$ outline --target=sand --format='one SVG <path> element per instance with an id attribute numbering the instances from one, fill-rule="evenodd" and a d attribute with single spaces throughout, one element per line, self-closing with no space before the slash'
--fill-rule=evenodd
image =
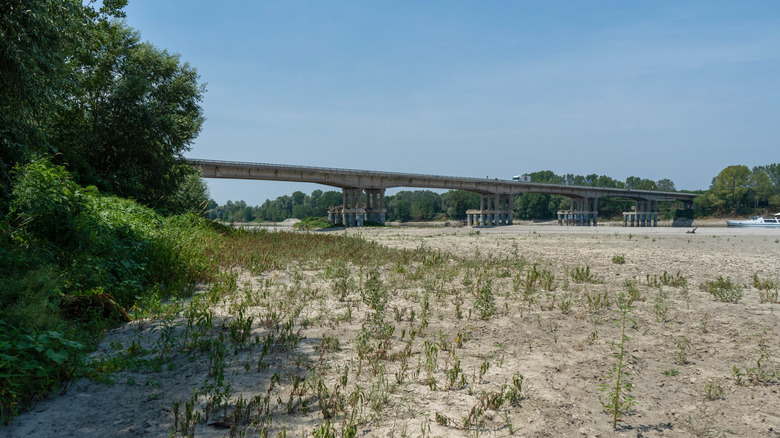
<path id="1" fill-rule="evenodd" d="M 336 319 L 345 304 L 335 299 L 300 299 L 304 309 L 298 317 L 301 341 L 293 351 L 269 355 L 264 370 L 256 370 L 258 348 L 227 352 L 226 378 L 231 382 L 231 400 L 265 394 L 274 371 L 284 378 L 272 393 L 283 402 L 289 398 L 292 376 L 311 378 L 311 369 L 319 367 L 324 384 L 333 390 L 348 367 L 345 396 L 359 385 L 370 398 L 382 393 L 387 398 L 376 410 L 366 404 L 356 415 L 358 436 L 780 436 L 780 326 L 780 303 L 762 302 L 753 282 L 754 275 L 780 283 L 780 230 L 731 229 L 717 226 L 690 228 L 559 227 L 551 225 L 519 225 L 489 228 L 364 228 L 345 231 L 394 248 L 428 248 L 461 257 L 510 258 L 518 255 L 555 275 L 555 290 L 540 292 L 538 301 L 530 306 L 512 291 L 513 272 L 492 282 L 498 312 L 487 320 L 465 313 L 473 308 L 474 297 L 466 293 L 460 319 L 451 297 L 431 298 L 430 323 L 412 350 L 407 377 L 399 384 L 393 375 L 400 367 L 398 361 L 384 361 L 380 371 L 356 359 L 355 338 L 369 309 L 356 304 L 352 321 Z M 210 381 L 206 357 L 172 351 L 162 369 L 117 372 L 113 386 L 80 379 L 63 393 L 49 396 L 0 432 L 7 437 L 48 436 L 171 436 L 174 400 L 183 400 Z M 633 281 L 644 301 L 634 301 L 627 336 L 625 364 L 636 405 L 620 419 L 616 432 L 600 400 L 600 386 L 612 382 L 607 374 L 617 363 L 614 343 L 621 341 L 615 308 L 598 309 L 587 303 L 602 292 L 613 298 L 627 289 L 626 280 Z M 395 329 L 392 351 L 401 351 L 405 342 L 400 338 L 420 323 L 407 312 L 419 308 L 419 294 L 426 288 L 466 289 L 461 278 L 445 284 L 387 284 L 394 292 L 388 305 Z M 288 270 L 255 275 L 240 273 L 247 292 L 257 294 L 271 278 L 275 283 L 307 289 L 313 297 L 333 284 L 320 271 Z M 135 321 L 107 334 L 96 355 L 115 354 L 120 345 L 125 349 L 135 339 L 151 349 L 159 338 L 159 321 Z M 315 401 L 308 412 L 285 413 L 277 407 L 268 435 L 307 436 L 324 420 Z M 482 395 L 499 391 L 517 375 L 523 375 L 522 399 L 495 409 L 485 409 L 480 428 L 462 426 Z M 716 301 L 699 286 L 722 277 L 740 286 L 744 295 L 737 304 Z M 216 415 L 194 428 L 194 436 L 230 436 L 225 422 Z M 422 340 L 439 341 L 438 362 L 428 373 Z M 445 382 L 457 359 L 466 385 L 447 389 Z M 566 275 L 575 269 L 587 267 L 595 280 L 578 284 Z M 657 285 L 664 272 L 687 279 L 687 287 Z M 235 309 L 225 302 L 215 307 L 215 319 L 235 317 Z M 269 332 L 258 321 L 269 309 L 252 308 L 257 316 L 253 334 Z M 339 338 L 339 348 L 323 353 L 321 346 L 323 338 Z M 452 352 L 440 347 L 454 343 L 458 333 L 468 339 Z M 258 437 L 258 431 L 245 424 L 234 432 Z M 560 305 L 565 295 L 572 303 L 565 313 Z M 353 303 L 361 299 L 354 283 Z M 341 417 L 336 417 L 336 432 L 341 431 Z M 429 385 L 431 375 L 437 383 L 435 390 Z M 394 267 L 382 270 L 387 279 Z M 748 379 L 763 372 L 764 379 Z M 624 264 L 613 262 L 622 255 Z"/>

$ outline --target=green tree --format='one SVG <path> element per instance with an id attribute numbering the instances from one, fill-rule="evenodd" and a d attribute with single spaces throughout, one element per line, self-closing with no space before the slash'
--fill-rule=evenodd
<path id="1" fill-rule="evenodd" d="M 406 221 L 410 220 L 412 216 L 411 211 L 411 203 L 403 199 L 397 199 L 399 200 L 394 200 L 393 207 L 394 218 L 401 221 Z"/>
<path id="2" fill-rule="evenodd" d="M 76 72 L 69 63 L 77 52 L 86 50 L 90 47 L 92 30 L 97 23 L 104 23 L 112 17 L 122 17 L 126 0 L 105 0 L 100 10 L 96 11 L 80 0 L 3 0 L 0 4 L 0 201 L 9 199 L 11 179 L 11 170 L 15 164 L 24 164 L 36 153 L 51 152 L 48 133 L 58 107 L 66 98 L 68 86 L 73 80 Z M 4 205 L 0 204 L 0 210 L 5 209 Z"/>
<path id="3" fill-rule="evenodd" d="M 472 209 L 478 209 L 480 204 L 480 196 L 476 193 L 463 190 L 450 190 L 442 195 L 442 208 L 450 218 L 460 220 L 465 219 L 467 210 Z"/>
<path id="4" fill-rule="evenodd" d="M 675 185 L 674 182 L 669 179 L 662 179 L 658 181 L 657 181 L 656 185 L 658 190 L 661 191 L 671 192 L 676 191 Z"/>
<path id="5" fill-rule="evenodd" d="M 306 203 L 306 199 L 307 197 L 303 192 L 299 191 L 295 191 L 292 195 L 292 205 L 294 206 L 299 205 L 303 205 Z"/>
<path id="6" fill-rule="evenodd" d="M 198 82 L 197 70 L 179 61 L 179 56 L 140 41 L 138 33 L 118 22 L 106 22 L 96 26 L 93 41 L 96 50 L 82 51 L 72 60 L 78 75 L 69 97 L 64 100 L 55 125 L 56 145 L 82 185 L 93 184 L 105 191 L 132 198 L 151 206 L 165 206 L 191 171 L 183 162 L 183 155 L 199 132 L 204 119 L 199 103 L 206 88 Z"/>
<path id="7" fill-rule="evenodd" d="M 750 192 L 754 202 L 754 206 L 757 207 L 761 205 L 768 206 L 771 198 L 775 193 L 773 185 L 767 173 L 758 168 L 754 168 L 749 178 Z"/>
<path id="8" fill-rule="evenodd" d="M 563 179 L 552 171 L 546 170 L 547 171 L 542 171 L 530 173 L 531 181 L 535 183 L 549 183 L 558 184 L 563 183 Z"/>
<path id="9" fill-rule="evenodd" d="M 198 172 L 187 172 L 181 183 L 177 186 L 175 191 L 171 194 L 169 202 L 166 204 L 169 211 L 173 213 L 178 213 L 193 212 L 200 213 L 209 210 L 213 201 L 209 199 L 209 192 L 205 183 Z"/>
<path id="10" fill-rule="evenodd" d="M 751 173 L 749 167 L 742 165 L 733 165 L 725 168 L 714 178 L 709 192 L 716 198 L 722 201 L 724 206 L 734 208 L 738 207 L 745 203 L 750 186 L 750 177 Z"/>
<path id="11" fill-rule="evenodd" d="M 534 219 L 541 220 L 554 218 L 557 213 L 557 202 L 551 202 L 554 196 L 547 194 L 529 193 L 525 193 L 518 197 L 518 202 L 515 203 L 515 209 L 519 218 L 527 220 Z"/>
<path id="12" fill-rule="evenodd" d="M 780 194 L 780 164 L 776 163 L 763 166 L 759 166 L 753 169 L 753 171 L 759 170 L 765 172 L 771 181 L 775 191 L 778 194 Z"/>
<path id="13" fill-rule="evenodd" d="M 319 211 L 318 215 L 323 216 L 327 215 L 327 211 L 329 207 L 333 207 L 337 206 L 342 205 L 343 201 L 343 193 L 339 191 L 327 191 L 318 196 L 316 202 L 316 207 Z"/>
<path id="14" fill-rule="evenodd" d="M 428 197 L 422 197 L 418 199 L 418 200 L 411 204 L 411 215 L 414 220 L 430 220 L 434 218 L 435 214 L 433 201 Z"/>
<path id="15" fill-rule="evenodd" d="M 633 176 L 631 176 L 626 179 L 625 187 L 629 189 L 636 190 L 657 190 L 656 184 L 654 181 Z"/>

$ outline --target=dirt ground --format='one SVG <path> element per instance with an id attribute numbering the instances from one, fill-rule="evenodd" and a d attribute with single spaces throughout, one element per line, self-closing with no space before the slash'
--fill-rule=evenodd
<path id="1" fill-rule="evenodd" d="M 524 271 L 499 273 L 490 278 L 496 311 L 489 318 L 479 318 L 470 284 L 480 276 L 481 268 L 458 270 L 454 277 L 408 279 L 413 266 L 389 266 L 381 268 L 383 283 L 390 291 L 388 318 L 395 328 L 389 352 L 399 355 L 413 330 L 418 333 L 407 360 L 361 360 L 356 349 L 369 309 L 358 302 L 367 274 L 351 266 L 351 301 L 334 298 L 328 265 L 316 270 L 293 269 L 252 275 L 243 271 L 238 278 L 248 311 L 255 315 L 252 335 L 272 333 L 266 321 L 273 308 L 295 320 L 300 342 L 288 351 L 261 355 L 258 348 L 227 348 L 224 380 L 230 383 L 227 408 L 194 426 L 193 436 L 260 436 L 259 422 L 245 421 L 231 431 L 229 418 L 240 396 L 244 400 L 268 393 L 273 414 L 265 423 L 268 436 L 324 436 L 322 403 L 310 384 L 308 409 L 294 406 L 295 378 L 321 382 L 327 394 L 343 393 L 358 436 L 669 436 L 717 436 L 780 437 L 780 304 L 771 302 L 780 281 L 780 230 L 753 230 L 701 225 L 693 234 L 690 228 L 561 227 L 552 225 L 518 225 L 488 228 L 365 228 L 334 232 L 360 236 L 392 248 L 424 248 L 487 264 L 497 260 L 522 260 Z M 212 366 L 206 354 L 196 355 L 173 349 L 159 369 L 127 369 L 112 376 L 112 385 L 81 379 L 61 394 L 48 397 L 0 432 L 5 437 L 54 436 L 186 436 L 174 423 L 174 404 L 193 398 L 196 410 L 204 413 Z M 628 314 L 625 369 L 635 403 L 612 429 L 612 416 L 604 411 L 602 386 L 615 384 L 608 372 L 619 364 L 614 354 L 621 339 L 616 301 L 633 286 L 639 295 Z M 160 321 L 135 321 L 107 334 L 95 356 L 119 354 L 135 342 L 152 352 L 162 333 Z M 552 288 L 537 291 L 530 302 L 518 288 L 533 265 L 555 276 Z M 736 284 L 744 295 L 735 303 L 717 301 L 699 286 L 720 278 Z M 235 298 L 214 305 L 216 337 L 236 314 Z M 506 394 L 521 375 L 521 395 L 498 406 L 483 403 L 492 394 Z M 776 283 L 763 300 L 754 277 Z M 424 297 L 430 292 L 429 323 L 420 326 Z M 334 436 L 341 436 L 346 419 L 338 413 L 333 420 Z M 176 330 L 184 330 L 183 312 L 169 321 Z M 299 312 L 288 312 L 283 297 L 291 297 Z M 573 272 L 588 269 L 588 279 L 575 281 Z M 326 348 L 328 338 L 338 340 L 337 348 Z M 282 379 L 271 384 L 275 372 Z"/>

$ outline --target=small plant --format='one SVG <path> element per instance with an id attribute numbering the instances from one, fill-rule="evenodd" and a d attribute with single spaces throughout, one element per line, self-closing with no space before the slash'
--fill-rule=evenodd
<path id="1" fill-rule="evenodd" d="M 755 273 L 753 279 L 753 285 L 756 289 L 761 290 L 770 290 L 776 288 L 775 284 L 771 279 L 760 280 L 757 273 Z"/>
<path id="2" fill-rule="evenodd" d="M 622 254 L 617 254 L 613 256 L 611 260 L 613 264 L 621 264 L 619 265 L 625 264 L 625 256 Z"/>
<path id="3" fill-rule="evenodd" d="M 683 287 L 687 286 L 687 279 L 678 271 L 675 275 L 671 275 L 666 271 L 664 271 L 660 279 L 660 283 L 667 286 L 679 287 Z"/>
<path id="4" fill-rule="evenodd" d="M 653 309 L 654 314 L 657 322 L 662 323 L 666 323 L 668 320 L 667 316 L 669 308 L 665 302 L 662 294 L 659 294 L 656 298 Z"/>
<path id="5" fill-rule="evenodd" d="M 636 281 L 632 279 L 626 279 L 624 282 L 624 286 L 626 287 L 628 294 L 628 303 L 630 304 L 636 301 L 644 301 L 644 299 L 641 295 L 641 293 L 637 286 Z"/>
<path id="6" fill-rule="evenodd" d="M 577 283 L 592 283 L 596 282 L 595 276 L 591 274 L 589 265 L 584 267 L 576 266 L 570 273 L 572 280 Z"/>
<path id="7" fill-rule="evenodd" d="M 700 322 L 700 328 L 702 333 L 705 334 L 709 332 L 709 326 L 708 328 L 709 320 L 709 314 L 705 313 Z"/>
<path id="8" fill-rule="evenodd" d="M 620 313 L 618 325 L 620 329 L 620 341 L 610 343 L 616 350 L 614 356 L 617 362 L 613 369 L 605 374 L 606 382 L 600 385 L 601 394 L 599 398 L 605 410 L 612 415 L 612 423 L 613 429 L 617 429 L 617 422 L 621 416 L 630 412 L 635 404 L 635 399 L 631 394 L 633 387 L 632 383 L 627 380 L 628 373 L 625 369 L 625 363 L 627 358 L 626 343 L 631 341 L 626 334 L 626 326 L 627 320 L 636 330 L 636 322 L 628 316 L 632 309 L 627 303 L 625 298 L 622 294 L 619 300 L 619 307 L 618 312 Z"/>
<path id="9" fill-rule="evenodd" d="M 677 349 L 673 355 L 674 362 L 679 365 L 684 365 L 688 363 L 688 354 L 690 351 L 690 347 L 691 343 L 685 336 L 681 336 L 676 343 Z"/>
<path id="10" fill-rule="evenodd" d="M 713 379 L 713 380 L 705 384 L 704 393 L 706 399 L 712 401 L 722 399 L 724 398 L 724 390 L 721 383 L 720 379 Z"/>
<path id="11" fill-rule="evenodd" d="M 716 281 L 708 281 L 700 285 L 700 290 L 711 293 L 716 301 L 728 303 L 738 303 L 741 299 L 743 295 L 742 289 L 737 285 L 731 282 L 729 278 L 724 279 L 720 275 Z"/>
<path id="12" fill-rule="evenodd" d="M 485 320 L 490 319 L 492 315 L 496 313 L 496 307 L 492 289 L 492 280 L 487 280 L 485 285 L 479 290 L 479 294 L 474 304 L 474 308 L 480 316 L 481 319 Z"/>
<path id="13" fill-rule="evenodd" d="M 775 304 L 780 303 L 778 293 L 777 285 L 771 279 L 760 280 L 757 274 L 754 274 L 753 283 L 754 288 L 759 289 L 759 303 L 770 303 Z"/>
<path id="14" fill-rule="evenodd" d="M 568 293 L 564 293 L 558 303 L 559 308 L 563 314 L 568 314 L 570 310 L 572 305 L 572 301 L 570 296 Z"/>

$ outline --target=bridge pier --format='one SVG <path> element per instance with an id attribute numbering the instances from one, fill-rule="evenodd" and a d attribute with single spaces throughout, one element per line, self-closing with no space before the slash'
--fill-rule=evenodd
<path id="1" fill-rule="evenodd" d="M 658 200 L 637 200 L 635 202 L 634 211 L 624 212 L 623 215 L 623 226 L 638 227 L 658 227 Z"/>
<path id="2" fill-rule="evenodd" d="M 481 194 L 480 199 L 480 207 L 477 211 L 473 209 L 466 212 L 467 217 L 466 220 L 468 226 L 488 226 L 513 225 L 513 210 L 514 198 L 512 194 Z"/>
<path id="3" fill-rule="evenodd" d="M 343 188 L 343 206 L 331 207 L 328 213 L 328 219 L 333 224 L 340 224 L 346 227 L 359 227 L 364 226 L 368 221 L 384 225 L 386 221 L 385 196 L 385 189 L 381 188 L 377 188 L 365 189 L 365 198 L 363 188 Z"/>
<path id="4" fill-rule="evenodd" d="M 570 209 L 558 211 L 557 214 L 558 224 L 562 226 L 564 225 L 579 226 L 598 226 L 598 198 L 570 198 Z"/>

